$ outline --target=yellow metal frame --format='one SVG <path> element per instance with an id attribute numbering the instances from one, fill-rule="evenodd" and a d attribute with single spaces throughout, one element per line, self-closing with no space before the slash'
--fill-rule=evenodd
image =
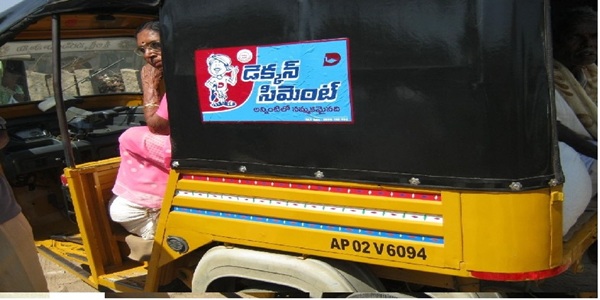
<path id="1" fill-rule="evenodd" d="M 114 224 L 109 219 L 107 204 L 112 194 L 111 190 L 119 167 L 120 157 L 108 159 L 79 165 L 75 168 L 65 168 L 65 174 L 71 195 L 83 246 L 76 246 L 72 243 L 48 240 L 39 242 L 37 246 L 44 247 L 42 253 L 92 286 L 97 289 L 103 286 L 115 290 L 126 292 L 143 290 L 143 284 L 139 284 L 133 279 L 135 274 L 142 274 L 144 280 L 147 272 L 140 263 L 129 261 L 123 261 L 118 240 L 118 234 L 113 230 Z M 71 265 L 79 265 L 84 264 L 89 266 L 89 277 L 78 271 Z M 85 261 L 76 261 L 71 258 L 75 255 L 85 255 Z M 129 275 L 123 277 L 124 273 Z M 140 278 L 139 282 L 144 282 Z"/>
<path id="2" fill-rule="evenodd" d="M 562 187 L 520 192 L 493 192 L 439 190 L 329 181 L 236 175 L 187 171 L 183 174 L 175 170 L 171 171 L 150 261 L 146 265 L 123 260 L 106 208 L 120 160 L 113 158 L 65 169 L 91 274 L 85 281 L 97 288 L 103 286 L 120 291 L 157 291 L 159 286 L 173 279 L 184 257 L 202 247 L 214 243 L 284 252 L 303 257 L 324 257 L 366 264 L 380 277 L 449 288 L 477 289 L 476 273 L 505 274 L 526 274 L 540 272 L 553 276 L 578 260 L 597 235 L 597 223 L 595 215 L 565 244 L 562 240 Z M 407 218 L 383 217 L 394 212 L 441 218 L 438 222 L 413 221 Z M 169 237 L 182 237 L 190 248 L 181 254 L 166 244 Z M 66 257 L 69 248 L 47 242 L 40 243 L 60 257 Z M 334 213 L 328 208 L 363 209 L 362 213 Z M 435 239 L 399 239 L 399 234 Z M 435 196 L 435 201 L 419 199 L 419 195 Z M 421 248 L 426 257 L 417 255 Z M 348 192 L 331 192 L 337 188 Z M 390 196 L 404 193 L 407 197 Z M 308 209 L 314 205 L 321 209 Z"/>
<path id="3" fill-rule="evenodd" d="M 560 186 L 529 191 L 503 193 L 456 190 L 439 190 L 313 180 L 286 179 L 262 176 L 251 176 L 185 171 L 187 176 L 224 178 L 223 182 L 200 180 L 181 179 L 182 173 L 172 170 L 166 194 L 173 200 L 164 202 L 156 239 L 164 246 L 167 237 L 174 236 L 183 238 L 189 244 L 190 252 L 212 242 L 216 242 L 292 253 L 297 255 L 325 257 L 369 264 L 387 274 L 394 269 L 460 277 L 466 279 L 475 277 L 473 272 L 500 274 L 524 274 L 539 272 L 556 275 L 558 268 L 573 261 L 563 254 L 562 229 L 562 194 Z M 326 211 L 294 210 L 288 206 L 266 205 L 240 201 L 221 201 L 218 195 L 259 199 L 290 201 L 312 205 L 362 208 L 366 210 L 395 211 L 443 216 L 443 224 L 429 224 L 360 215 L 336 215 Z M 218 212 L 227 215 L 240 215 L 354 228 L 386 232 L 390 231 L 423 236 L 441 236 L 444 240 L 443 244 L 394 240 L 385 237 L 365 236 L 346 232 L 298 227 L 212 215 L 207 212 Z M 270 185 L 249 185 L 230 183 L 228 179 L 324 186 L 339 187 L 378 191 L 426 194 L 439 194 L 442 200 L 437 202 L 351 194 L 333 194 L 329 191 L 289 189 Z M 428 256 L 426 260 L 386 255 L 388 245 L 424 249 Z M 165 246 L 153 254 L 150 265 L 164 266 L 183 255 Z M 160 275 L 160 269 L 150 269 L 146 292 L 156 288 L 154 277 Z M 355 241 L 371 247 L 368 253 L 351 248 Z M 589 233 L 573 242 L 581 247 L 584 239 L 595 240 L 595 233 Z M 343 249 L 338 245 L 342 239 L 352 243 Z M 206 194 L 215 194 L 215 198 L 197 196 Z M 594 222 L 588 230 L 596 232 Z M 339 241 L 336 248 L 333 239 Z M 570 248 L 569 255 L 574 255 Z"/>

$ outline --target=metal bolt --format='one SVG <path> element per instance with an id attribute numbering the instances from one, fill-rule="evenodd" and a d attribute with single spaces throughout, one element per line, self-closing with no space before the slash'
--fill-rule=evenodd
<path id="1" fill-rule="evenodd" d="M 409 179 L 409 183 L 412 185 L 418 185 L 420 184 L 420 180 L 417 178 L 413 177 Z"/>
<path id="2" fill-rule="evenodd" d="M 558 185 L 559 183 L 560 182 L 556 179 L 551 179 L 548 184 L 549 184 L 549 186 L 553 187 Z"/>
<path id="3" fill-rule="evenodd" d="M 247 171 L 247 167 L 242 165 L 242 166 L 239 167 L 239 170 L 241 173 L 245 173 Z"/>
<path id="4" fill-rule="evenodd" d="M 324 178 L 324 173 L 321 171 L 316 171 L 314 174 L 316 178 L 320 178 L 318 179 Z"/>
<path id="5" fill-rule="evenodd" d="M 179 167 L 179 162 L 177 161 L 173 161 L 171 164 L 172 168 L 176 168 Z"/>
<path id="6" fill-rule="evenodd" d="M 518 191 L 522 189 L 522 184 L 519 182 L 512 182 L 509 186 L 511 190 Z"/>

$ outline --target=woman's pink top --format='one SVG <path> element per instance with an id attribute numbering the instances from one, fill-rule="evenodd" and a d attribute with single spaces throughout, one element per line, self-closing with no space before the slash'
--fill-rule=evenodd
<path id="1" fill-rule="evenodd" d="M 150 208 L 160 208 L 165 192 L 170 168 L 171 156 L 171 150 L 170 135 L 162 135 L 151 133 L 147 126 L 138 126 L 130 128 L 123 132 L 119 139 L 121 161 L 115 184 L 112 191 L 115 195 L 120 196 L 136 204 Z M 163 118 L 168 120 L 167 104 L 166 97 L 163 97 L 156 114 Z"/>

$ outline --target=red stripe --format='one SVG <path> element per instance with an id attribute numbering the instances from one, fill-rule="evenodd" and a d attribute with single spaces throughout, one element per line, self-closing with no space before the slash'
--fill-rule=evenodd
<path id="1" fill-rule="evenodd" d="M 551 277 L 558 275 L 567 270 L 570 264 L 566 264 L 552 269 L 530 272 L 512 273 L 499 273 L 489 272 L 471 271 L 471 275 L 476 278 L 484 280 L 499 281 L 518 281 L 535 280 L 539 280 Z"/>
<path id="2" fill-rule="evenodd" d="M 365 189 L 347 188 L 335 186 L 311 185 L 304 184 L 292 184 L 292 187 L 289 187 L 289 183 L 281 182 L 275 182 L 256 180 L 241 179 L 241 183 L 238 183 L 239 179 L 231 178 L 218 177 L 196 176 L 183 174 L 181 179 L 214 182 L 226 182 L 235 184 L 239 184 L 257 186 L 274 186 L 284 188 L 288 188 L 302 190 L 311 190 L 328 191 L 334 193 L 349 194 L 365 196 L 366 195 L 371 196 L 397 198 L 418 200 L 437 201 L 441 201 L 441 195 L 439 194 L 416 193 L 408 192 L 384 190 L 371 190 Z"/>

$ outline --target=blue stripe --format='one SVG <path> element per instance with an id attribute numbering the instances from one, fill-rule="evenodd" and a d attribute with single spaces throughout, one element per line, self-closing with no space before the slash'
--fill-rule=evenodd
<path id="1" fill-rule="evenodd" d="M 394 239 L 396 240 L 425 242 L 435 244 L 443 244 L 444 240 L 443 237 L 435 237 L 385 231 L 371 230 L 361 228 L 347 227 L 335 225 L 331 225 L 282 219 L 241 214 L 190 208 L 176 206 L 172 208 L 172 211 L 216 217 L 240 220 L 251 222 L 263 223 L 293 227 L 297 227 L 310 229 L 321 230 L 331 232 L 340 232 L 374 237 Z"/>

